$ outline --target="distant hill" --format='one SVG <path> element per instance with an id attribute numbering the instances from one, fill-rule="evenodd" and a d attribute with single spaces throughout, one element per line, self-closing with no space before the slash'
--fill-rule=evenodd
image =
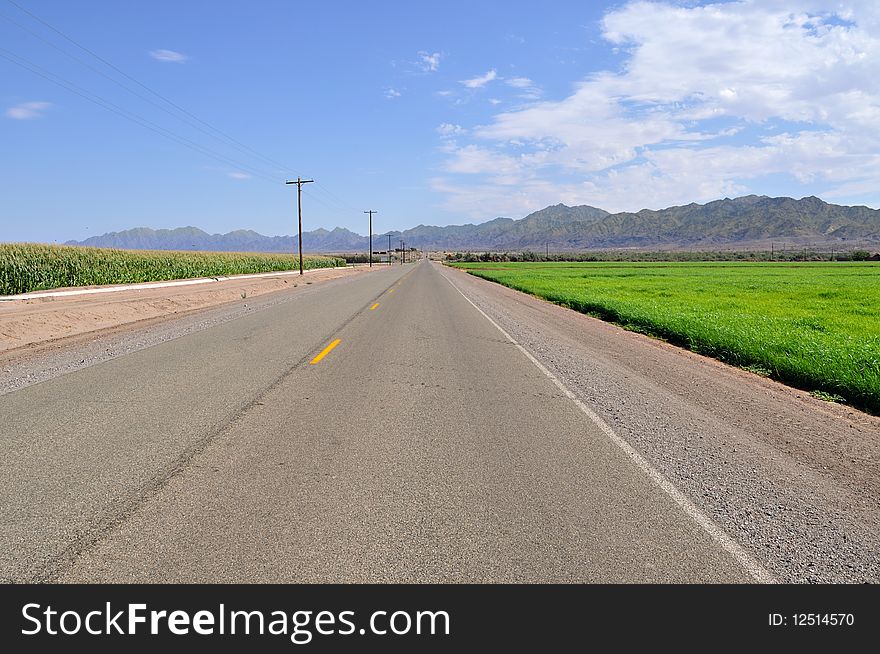
<path id="1" fill-rule="evenodd" d="M 644 210 L 634 213 L 616 213 L 593 225 L 584 227 L 571 242 L 576 248 L 587 242 L 590 247 L 623 247 L 694 246 L 707 247 L 773 240 L 809 241 L 828 243 L 862 240 L 880 241 L 880 211 L 861 206 L 845 206 L 830 204 L 812 196 L 797 200 L 786 197 L 773 198 L 751 195 L 733 199 L 724 199 L 701 205 L 694 203 L 656 211 Z"/>
<path id="2" fill-rule="evenodd" d="M 251 230 L 237 230 L 224 234 L 211 234 L 192 226 L 173 229 L 153 229 L 142 227 L 91 237 L 83 241 L 68 241 L 66 244 L 131 249 L 183 250 L 246 252 L 292 252 L 298 248 L 296 236 L 265 236 Z M 368 246 L 367 238 L 345 229 L 337 227 L 331 231 L 320 229 L 303 233 L 303 248 L 309 252 L 344 251 L 365 250 Z"/>
<path id="3" fill-rule="evenodd" d="M 696 203 L 659 210 L 613 213 L 589 206 L 554 205 L 533 213 L 520 220 L 500 217 L 483 223 L 441 227 L 421 225 L 401 232 L 391 232 L 393 247 L 402 238 L 410 245 L 425 249 L 464 250 L 539 250 L 548 245 L 555 250 L 572 250 L 614 248 L 716 248 L 750 244 L 758 246 L 774 241 L 846 247 L 848 243 L 863 242 L 880 243 L 880 211 L 861 206 L 832 205 L 812 196 L 801 199 L 750 195 L 734 199 L 727 198 L 701 205 Z M 290 252 L 296 249 L 296 236 L 264 236 L 250 230 L 239 230 L 224 234 L 209 234 L 193 226 L 171 230 L 142 228 L 110 233 L 70 244 L 139 249 Z M 368 247 L 368 238 L 342 228 L 320 229 L 303 233 L 304 250 L 315 252 L 365 251 Z M 374 249 L 382 249 L 388 234 L 374 235 Z"/>

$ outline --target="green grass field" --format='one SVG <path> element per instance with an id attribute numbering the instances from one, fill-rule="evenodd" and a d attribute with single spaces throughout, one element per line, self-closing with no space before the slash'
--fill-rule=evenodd
<path id="1" fill-rule="evenodd" d="M 671 342 L 829 398 L 835 397 L 880 414 L 880 265 L 866 263 L 601 263 L 469 263 L 456 265 L 470 273 Z"/>
<path id="2" fill-rule="evenodd" d="M 0 244 L 0 296 L 53 288 L 142 282 L 280 271 L 298 269 L 298 256 L 290 254 L 272 254 L 205 252 L 180 252 L 113 249 L 33 244 Z M 344 259 L 321 256 L 304 256 L 304 269 L 346 265 Z"/>

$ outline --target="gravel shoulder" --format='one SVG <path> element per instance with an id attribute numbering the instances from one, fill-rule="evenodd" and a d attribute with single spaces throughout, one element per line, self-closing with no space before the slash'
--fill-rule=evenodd
<path id="1" fill-rule="evenodd" d="M 806 393 L 482 279 L 443 266 L 442 273 L 451 278 L 476 303 L 566 384 L 570 389 L 783 582 L 880 582 L 880 418 L 813 398 Z"/>

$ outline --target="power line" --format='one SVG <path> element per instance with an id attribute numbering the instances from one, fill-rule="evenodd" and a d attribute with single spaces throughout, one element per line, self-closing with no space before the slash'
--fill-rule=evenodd
<path id="1" fill-rule="evenodd" d="M 61 76 L 54 73 L 4 48 L 0 48 L 0 56 L 14 64 L 55 84 L 107 110 L 179 144 L 224 163 L 244 170 L 273 183 L 277 183 L 279 178 L 273 178 L 247 164 L 241 162 L 221 154 L 163 127 L 108 100 L 83 88 Z"/>
<path id="2" fill-rule="evenodd" d="M 313 193 L 307 189 L 303 192 L 307 195 L 313 200 L 332 212 L 341 213 L 348 213 L 344 209 L 340 209 L 339 205 L 334 206 L 328 203 L 327 200 Z"/>
<path id="3" fill-rule="evenodd" d="M 14 7 L 106 66 L 179 112 L 182 116 L 154 101 L 46 39 L 6 15 L 1 16 L 39 40 L 124 89 L 133 95 L 177 119 L 187 125 L 212 138 L 225 141 L 241 153 L 248 153 L 280 171 L 270 170 L 269 175 L 250 164 L 244 165 L 239 161 L 218 153 L 162 127 L 72 83 L 16 55 L 11 54 L 69 85 L 65 88 L 115 113 L 126 113 L 137 118 L 134 122 L 154 131 L 168 132 L 162 135 L 181 144 L 184 140 L 203 154 L 237 167 L 243 168 L 261 178 L 277 183 L 279 172 L 287 171 L 300 174 L 289 166 L 263 154 L 189 111 L 172 100 L 126 72 L 50 23 L 13 0 L 6 0 Z M 345 210 L 355 210 L 353 206 L 344 201 L 323 184 L 316 184 L 315 189 L 323 194 L 324 200 L 312 194 L 312 198 L 331 211 L 337 211 L 328 202 L 332 203 Z M 64 87 L 64 85 L 36 71 L 30 71 Z M 84 93 L 100 100 L 96 102 L 92 97 L 85 97 Z M 105 105 L 116 107 L 117 112 Z M 154 129 L 142 123 L 149 123 Z M 192 120 L 203 126 L 195 125 Z"/>
<path id="4" fill-rule="evenodd" d="M 167 107 L 138 92 L 96 67 L 60 47 L 4 14 L 0 14 L 1 17 L 62 54 L 120 87 L 138 98 L 207 136 L 222 142 L 217 135 L 171 110 Z M 248 148 L 232 144 L 235 149 L 247 155 Z M 274 169 L 269 174 L 275 174 Z M 272 165 L 273 169 L 278 167 Z"/>
<path id="5" fill-rule="evenodd" d="M 105 58 L 93 51 L 50 23 L 13 0 L 6 0 L 13 6 L 31 18 L 57 34 L 70 43 L 181 113 L 207 128 L 210 132 L 155 102 L 62 49 L 6 16 L 3 17 L 40 40 L 125 89 L 130 93 L 156 107 L 188 125 L 211 137 L 225 140 L 240 152 L 247 152 L 275 168 L 279 168 L 281 172 L 286 171 L 299 175 L 299 172 L 287 165 L 267 156 L 237 139 L 176 103 L 172 100 L 126 72 Z M 342 200 L 323 184 L 318 183 L 314 186 L 330 201 L 334 202 L 341 208 L 348 210 L 356 210 L 353 206 Z"/>
<path id="6" fill-rule="evenodd" d="M 333 211 L 338 211 L 344 213 L 349 213 L 352 211 L 351 206 L 336 199 L 330 195 L 316 183 L 313 189 L 323 191 L 323 195 L 317 195 L 312 191 L 306 191 L 312 198 L 319 202 L 324 206 Z"/>
<path id="7" fill-rule="evenodd" d="M 43 19 L 29 11 L 13 0 L 6 0 L 21 11 L 57 34 L 81 50 L 85 52 L 127 79 L 134 83 L 180 112 L 191 118 L 214 132 L 221 137 L 267 162 L 274 167 L 279 167 L 283 170 L 291 171 L 291 168 L 262 154 L 187 110 L 157 91 L 153 89 L 127 73 L 109 61 L 75 40 Z M 112 80 L 139 97 L 144 98 L 117 81 Z M 61 50 L 76 60 L 76 58 Z M 182 120 L 178 115 L 178 119 Z"/>
<path id="8" fill-rule="evenodd" d="M 343 206 L 348 209 L 355 210 L 354 206 L 344 201 L 333 193 L 325 186 L 319 183 L 315 187 L 321 190 L 327 195 L 334 199 Z"/>

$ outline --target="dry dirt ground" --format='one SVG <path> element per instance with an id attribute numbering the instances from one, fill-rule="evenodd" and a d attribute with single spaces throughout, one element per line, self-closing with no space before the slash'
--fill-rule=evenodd
<path id="1" fill-rule="evenodd" d="M 205 284 L 158 288 L 143 288 L 107 293 L 14 300 L 0 302 L 0 356 L 6 354 L 23 355 L 42 348 L 47 345 L 72 342 L 76 337 L 143 326 L 166 319 L 232 302 L 239 302 L 266 294 L 367 272 L 370 268 L 362 266 L 308 270 L 304 275 L 285 275 L 231 279 Z"/>

